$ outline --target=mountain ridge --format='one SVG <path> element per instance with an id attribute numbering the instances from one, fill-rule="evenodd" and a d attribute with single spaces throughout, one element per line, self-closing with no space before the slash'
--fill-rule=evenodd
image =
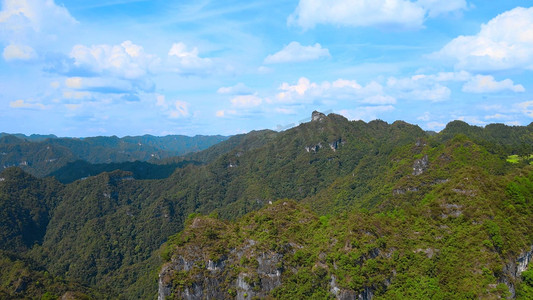
<path id="1" fill-rule="evenodd" d="M 501 138 L 497 135 L 486 143 L 484 131 L 430 135 L 417 126 L 400 121 L 390 124 L 378 120 L 370 122 L 350 121 L 341 116 L 330 114 L 281 132 L 258 131 L 232 137 L 201 152 L 186 155 L 175 161 L 193 160 L 201 163 L 187 165 L 177 169 L 167 178 L 159 179 L 135 180 L 133 172 L 113 170 L 67 184 L 61 184 L 54 179 L 19 176 L 20 188 L 16 180 L 8 185 L 9 168 L 0 173 L 0 199 L 9 206 L 13 201 L 23 203 L 26 198 L 22 183 L 27 180 L 37 203 L 47 203 L 54 199 L 43 239 L 20 253 L 41 262 L 48 272 L 99 290 L 109 297 L 138 298 L 153 298 L 156 292 L 162 253 L 165 260 L 173 257 L 176 237 L 171 237 L 166 247 L 159 246 L 177 232 L 190 230 L 185 224 L 199 214 L 240 222 L 257 218 L 257 225 L 266 226 L 261 208 L 266 209 L 280 199 L 307 208 L 314 223 L 330 220 L 339 224 L 340 220 L 356 220 L 364 227 L 376 224 L 386 232 L 395 232 L 393 224 L 412 227 L 410 235 L 415 236 L 416 227 L 421 226 L 430 232 L 441 231 L 439 224 L 455 228 L 454 221 L 467 216 L 483 216 L 474 204 L 486 208 L 482 198 L 490 199 L 488 207 L 500 215 L 508 210 L 520 221 L 528 217 L 530 204 L 527 179 L 516 180 L 516 187 L 510 188 L 516 196 L 508 196 L 506 184 L 511 185 L 514 176 L 528 178 L 531 158 L 520 153 L 533 153 L 531 127 L 510 127 L 513 135 Z M 497 244 L 517 252 L 515 246 L 509 246 L 510 236 L 527 237 L 527 231 L 512 229 L 504 219 L 497 219 L 479 231 L 488 235 L 477 241 L 493 252 Z M 326 294 L 331 292 L 326 286 L 335 274 L 335 286 L 344 291 L 361 292 L 362 285 L 350 287 L 345 275 L 322 271 Z M 435 248 L 423 244 L 416 248 L 395 236 L 379 236 L 401 246 L 408 261 L 413 250 Z M 280 276 L 281 283 L 300 282 L 297 271 L 294 277 L 287 272 Z M 309 245 L 315 245 L 298 255 L 320 256 L 312 237 Z M 57 196 L 35 193 L 48 181 L 51 190 Z M 272 292 L 280 298 L 290 289 L 289 285 Z M 307 278 L 314 280 L 313 269 L 303 263 Z M 31 211 L 17 219 L 23 224 L 34 216 Z M 348 234 L 342 226 L 324 228 L 339 232 L 340 236 Z M 24 236 L 24 229 L 5 239 L 13 240 Z M 513 154 L 523 158 L 514 162 L 507 161 L 507 157 Z M 273 232 L 264 237 L 267 244 L 277 236 Z M 420 276 L 419 269 L 406 269 L 410 274 Z M 500 278 L 494 266 L 490 278 Z M 256 285 L 248 283 L 250 298 Z M 509 282 L 515 287 L 522 281 L 518 278 Z M 396 284 L 407 286 L 403 276 Z M 248 233 L 253 237 L 263 231 L 259 230 Z M 503 295 L 502 285 L 494 295 Z M 391 249 L 377 245 L 384 253 Z M 320 260 L 313 262 L 321 265 L 329 262 Z M 509 129 L 496 127 L 491 132 Z M 448 293 L 444 286 L 439 286 L 443 293 Z M 334 248 L 332 253 L 345 255 Z M 497 195 L 504 195 L 500 203 Z M 422 259 L 422 263 L 436 263 Z M 369 251 L 358 255 L 371 255 Z"/>

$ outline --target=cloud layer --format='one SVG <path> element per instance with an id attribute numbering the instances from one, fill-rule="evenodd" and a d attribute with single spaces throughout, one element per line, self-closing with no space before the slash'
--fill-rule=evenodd
<path id="1" fill-rule="evenodd" d="M 432 0 L 421 0 L 414 2 L 406 0 L 362 0 L 358 1 L 344 0 L 300 0 L 298 6 L 288 19 L 288 23 L 299 26 L 305 29 L 309 29 L 321 24 L 325 24 L 358 27 L 365 27 L 370 26 L 385 27 L 411 29 L 416 29 L 422 27 L 426 17 L 435 17 L 447 13 L 467 9 L 466 0 L 450 0 L 446 1 Z"/>
<path id="2" fill-rule="evenodd" d="M 533 70 L 533 28 L 533 7 L 529 8 L 518 7 L 501 14 L 481 26 L 481 30 L 478 34 L 469 36 L 460 36 L 454 39 L 437 52 L 432 55 L 434 58 L 451 60 L 458 69 L 483 71 L 494 70 L 517 69 L 524 69 Z"/>
<path id="3" fill-rule="evenodd" d="M 325 49 L 318 43 L 312 46 L 303 46 L 299 43 L 293 41 L 278 52 L 274 54 L 267 56 L 264 61 L 266 65 L 267 64 L 282 63 L 301 62 L 315 60 L 324 57 L 330 57 L 329 49 Z"/>

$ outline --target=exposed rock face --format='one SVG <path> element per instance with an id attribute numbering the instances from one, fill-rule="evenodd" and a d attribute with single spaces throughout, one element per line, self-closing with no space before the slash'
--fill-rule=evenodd
<path id="1" fill-rule="evenodd" d="M 345 144 L 345 141 L 341 140 L 343 139 L 339 139 L 334 141 L 330 143 L 329 144 L 330 148 L 335 152 L 340 146 Z"/>
<path id="2" fill-rule="evenodd" d="M 280 266 L 283 255 L 271 251 L 254 254 L 249 258 L 251 249 L 255 242 L 250 240 L 245 247 L 238 249 L 232 249 L 229 254 L 216 261 L 205 259 L 201 249 L 191 249 L 182 255 L 174 256 L 170 262 L 164 265 L 159 275 L 158 300 L 168 299 L 227 299 L 231 298 L 240 299 L 250 299 L 254 297 L 265 298 L 271 290 L 281 285 L 282 270 Z M 231 266 L 238 265 L 241 259 L 251 259 L 253 267 L 234 275 Z M 193 282 L 184 282 L 177 285 L 173 280 L 179 272 L 188 272 L 193 274 Z"/>
<path id="3" fill-rule="evenodd" d="M 522 253 L 517 259 L 506 264 L 503 269 L 503 276 L 498 280 L 502 283 L 507 285 L 511 294 L 511 298 L 515 298 L 516 294 L 514 283 L 515 281 L 520 279 L 522 272 L 524 272 L 533 259 L 533 244 L 529 250 Z"/>
<path id="4" fill-rule="evenodd" d="M 343 140 L 339 138 L 339 139 L 333 141 L 328 143 L 329 146 L 332 151 L 335 152 L 338 148 L 346 143 L 347 142 Z M 319 144 L 309 146 L 305 146 L 305 148 L 306 152 L 311 152 L 316 153 L 325 146 L 322 145 L 322 143 L 317 143 Z"/>
<path id="5" fill-rule="evenodd" d="M 326 117 L 326 115 L 322 113 L 317 111 L 313 111 L 312 114 L 312 116 L 311 121 L 314 122 L 319 121 L 323 121 Z"/>
<path id="6" fill-rule="evenodd" d="M 429 167 L 429 163 L 428 156 L 426 155 L 424 155 L 424 157 L 420 159 L 415 160 L 414 164 L 413 165 L 413 170 L 412 174 L 416 176 L 420 175 Z"/>
<path id="7" fill-rule="evenodd" d="M 312 152 L 316 153 L 317 152 L 322 148 L 322 144 L 321 143 L 317 143 L 319 144 L 311 146 L 306 146 L 305 148 L 306 152 Z"/>

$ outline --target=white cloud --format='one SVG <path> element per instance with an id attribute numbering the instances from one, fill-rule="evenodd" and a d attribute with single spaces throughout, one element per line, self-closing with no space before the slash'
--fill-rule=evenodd
<path id="1" fill-rule="evenodd" d="M 65 7 L 56 5 L 53 0 L 4 0 L 2 3 L 2 9 L 0 12 L 0 23 L 5 29 L 19 32 L 27 27 L 31 28 L 34 32 L 41 32 L 51 28 L 56 28 L 59 24 L 67 25 L 71 25 L 78 22 L 73 18 Z"/>
<path id="2" fill-rule="evenodd" d="M 319 83 L 315 83 L 302 76 L 295 85 L 284 82 L 279 88 L 280 91 L 273 100 L 269 100 L 273 102 L 293 105 L 295 104 L 310 103 L 314 101 L 336 100 L 351 101 L 361 103 L 381 105 L 384 104 L 392 104 L 396 102 L 396 98 L 386 94 L 382 85 L 374 81 L 370 82 L 366 86 L 362 86 L 354 80 L 338 79 L 332 82 L 326 81 Z"/>
<path id="3" fill-rule="evenodd" d="M 382 105 L 387 104 L 394 104 L 396 103 L 396 99 L 395 98 L 388 95 L 375 95 L 363 99 L 361 102 L 363 103 L 370 104 Z"/>
<path id="4" fill-rule="evenodd" d="M 252 94 L 252 90 L 244 84 L 243 83 L 239 83 L 234 86 L 226 87 L 222 87 L 217 90 L 217 93 L 221 94 L 240 95 L 245 95 Z"/>
<path id="5" fill-rule="evenodd" d="M 471 36 L 460 36 L 456 38 L 443 47 L 440 51 L 433 54 L 431 56 L 438 59 L 451 59 L 455 64 L 456 68 L 471 70 L 488 70 L 519 69 L 533 69 L 533 30 L 533 7 L 529 8 L 518 7 L 509 11 L 505 12 L 490 20 L 487 24 L 483 24 L 479 33 Z"/>
<path id="6" fill-rule="evenodd" d="M 187 102 L 179 100 L 167 101 L 165 95 L 159 94 L 155 94 L 155 105 L 160 109 L 163 114 L 167 115 L 170 119 L 175 119 L 189 116 L 189 108 L 190 104 Z"/>
<path id="7" fill-rule="evenodd" d="M 319 42 L 312 46 L 303 46 L 299 43 L 294 41 L 288 45 L 278 52 L 274 54 L 267 56 L 264 61 L 267 64 L 281 63 L 302 62 L 307 61 L 316 60 L 322 57 L 330 57 L 329 49 L 322 48 Z"/>
<path id="8" fill-rule="evenodd" d="M 429 121 L 431 118 L 431 117 L 430 113 L 426 111 L 423 115 L 417 118 L 417 120 L 425 121 Z"/>
<path id="9" fill-rule="evenodd" d="M 424 75 L 422 74 L 413 76 L 413 79 L 426 79 L 433 80 L 438 82 L 455 81 L 461 82 L 462 81 L 468 81 L 472 76 L 470 73 L 463 70 L 464 71 L 454 72 L 440 72 L 436 74 L 428 75 Z"/>
<path id="10" fill-rule="evenodd" d="M 122 79 L 118 78 L 100 77 L 70 77 L 65 80 L 65 86 L 70 89 L 90 91 L 102 93 L 127 93 L 136 91 L 135 87 L 130 80 Z"/>
<path id="11" fill-rule="evenodd" d="M 509 117 L 509 116 L 498 113 L 495 114 L 491 115 L 488 115 L 484 117 L 484 118 L 488 120 L 496 119 L 497 120 L 508 119 Z"/>
<path id="12" fill-rule="evenodd" d="M 232 105 L 236 107 L 243 108 L 249 108 L 259 106 L 263 101 L 261 98 L 256 95 L 239 95 L 241 96 L 237 96 L 232 99 L 231 100 Z"/>
<path id="13" fill-rule="evenodd" d="M 288 108 L 278 107 L 276 109 L 275 107 L 275 112 L 281 114 L 295 114 L 298 112 L 294 109 L 292 108 Z"/>
<path id="14" fill-rule="evenodd" d="M 439 83 L 431 76 L 417 75 L 416 76 L 404 78 L 396 78 L 392 77 L 387 80 L 387 87 L 389 92 L 396 97 L 409 100 L 425 100 L 434 102 L 446 100 L 450 97 L 451 91 L 448 87 L 444 86 Z"/>
<path id="15" fill-rule="evenodd" d="M 208 69 L 212 67 L 212 60 L 208 58 L 203 58 L 199 57 L 199 52 L 197 47 L 193 47 L 190 51 L 185 43 L 180 42 L 178 43 L 174 43 L 168 53 L 170 65 L 173 71 L 180 73 L 187 74 L 195 74 L 200 71 Z"/>
<path id="16" fill-rule="evenodd" d="M 526 115 L 532 118 L 533 118 L 533 101 L 526 101 L 528 102 L 523 102 L 518 104 L 518 106 L 521 112 Z"/>
<path id="17" fill-rule="evenodd" d="M 362 0 L 358 1 L 344 0 L 300 0 L 299 4 L 295 11 L 289 18 L 289 24 L 295 24 L 305 29 L 312 28 L 318 24 L 327 24 L 359 27 L 364 26 L 396 26 L 410 28 L 420 28 L 424 22 L 425 11 L 421 6 L 406 0 Z"/>
<path id="18" fill-rule="evenodd" d="M 367 122 L 380 118 L 378 117 L 383 113 L 389 112 L 394 110 L 394 106 L 390 105 L 384 105 L 382 106 L 367 106 L 359 107 L 356 109 L 345 110 L 341 110 L 340 113 L 349 119 L 354 120 L 363 120 Z"/>
<path id="19" fill-rule="evenodd" d="M 142 47 L 134 44 L 130 41 L 125 41 L 119 45 L 94 45 L 90 47 L 79 45 L 74 46 L 70 54 L 74 61 L 74 65 L 77 67 L 99 75 L 111 74 L 111 75 L 128 79 L 135 79 L 140 78 L 146 75 L 154 68 L 160 64 L 160 60 L 157 56 L 145 53 Z"/>
<path id="20" fill-rule="evenodd" d="M 37 57 L 35 50 L 32 47 L 24 45 L 18 45 L 10 44 L 4 48 L 3 54 L 3 58 L 7 61 L 20 60 L 30 60 Z"/>
<path id="21" fill-rule="evenodd" d="M 64 99 L 79 100 L 84 99 L 88 99 L 92 97 L 92 95 L 90 92 L 84 91 L 63 91 L 63 97 Z"/>
<path id="22" fill-rule="evenodd" d="M 71 29 L 77 22 L 70 14 L 65 7 L 56 5 L 53 0 L 4 0 L 2 3 L 2 9 L 0 12 L 0 40 L 10 45 L 4 49 L 4 57 L 7 61 L 17 59 L 26 60 L 34 58 L 37 56 L 36 46 L 50 45 L 54 47 L 59 35 Z"/>
<path id="23" fill-rule="evenodd" d="M 350 0 L 300 0 L 296 10 L 288 17 L 288 23 L 292 25 L 297 25 L 305 29 L 312 28 L 319 24 L 326 24 L 357 27 L 374 26 L 380 27 L 416 29 L 423 27 L 423 24 L 427 17 L 435 17 L 440 15 L 463 10 L 467 8 L 466 0 L 449 0 L 445 1 L 437 0 L 419 0 L 414 2 L 406 0 L 360 0 L 356 1 Z"/>
<path id="24" fill-rule="evenodd" d="M 220 110 L 215 113 L 216 116 L 221 118 L 230 116 L 234 116 L 238 115 L 238 112 L 235 110 Z"/>
<path id="25" fill-rule="evenodd" d="M 346 87 L 356 89 L 360 89 L 363 87 L 354 80 L 337 79 L 336 81 L 332 82 L 332 87 L 335 88 L 344 88 Z"/>
<path id="26" fill-rule="evenodd" d="M 434 122 L 429 122 L 426 124 L 426 128 L 430 129 L 428 130 L 433 130 L 438 131 L 442 130 L 446 125 L 447 124 L 439 122 L 435 121 L 432 121 Z"/>
<path id="27" fill-rule="evenodd" d="M 73 88 L 78 89 L 82 87 L 82 78 L 80 77 L 70 77 L 65 80 L 65 85 L 69 88 Z"/>
<path id="28" fill-rule="evenodd" d="M 168 112 L 168 116 L 171 118 L 175 119 L 176 118 L 185 117 L 189 116 L 189 103 L 182 101 L 176 100 L 173 104 L 173 105 L 172 109 Z"/>
<path id="29" fill-rule="evenodd" d="M 439 0 L 418 0 L 417 3 L 425 9 L 426 9 L 429 17 L 435 17 L 439 15 L 465 10 L 467 9 L 467 4 L 465 0 L 445 0 L 447 1 Z"/>
<path id="30" fill-rule="evenodd" d="M 10 102 L 10 107 L 15 108 L 19 108 L 38 109 L 44 109 L 47 107 L 41 103 L 30 103 L 25 101 L 25 100 L 20 99 L 15 101 Z"/>
<path id="31" fill-rule="evenodd" d="M 55 89 L 57 89 L 61 86 L 60 82 L 56 81 L 52 81 L 50 84 L 51 87 Z"/>
<path id="32" fill-rule="evenodd" d="M 515 85 L 511 79 L 507 79 L 500 81 L 496 81 L 493 76 L 487 75 L 477 75 L 473 77 L 463 86 L 462 91 L 470 93 L 491 93 L 500 92 L 505 90 L 509 90 L 515 92 L 524 92 L 525 90 L 522 85 Z"/>
<path id="33" fill-rule="evenodd" d="M 478 118 L 478 116 L 457 116 L 459 117 L 455 117 L 455 119 L 463 121 L 468 123 L 469 124 L 478 125 L 483 126 L 487 124 L 487 122 L 483 121 Z"/>

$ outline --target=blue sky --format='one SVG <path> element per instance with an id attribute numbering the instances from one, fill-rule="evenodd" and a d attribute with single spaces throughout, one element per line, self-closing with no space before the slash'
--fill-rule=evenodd
<path id="1" fill-rule="evenodd" d="M 61 136 L 201 134 L 236 134 L 258 129 L 286 129 L 308 119 L 313 110 L 338 113 L 352 120 L 404 120 L 426 129 L 439 131 L 450 121 L 458 119 L 480 127 L 490 123 L 526 125 L 533 121 L 533 1 L 403 0 L 311 0 L 229 1 L 57 0 L 2 0 L 0 17 L 0 132 L 54 134 Z"/>

